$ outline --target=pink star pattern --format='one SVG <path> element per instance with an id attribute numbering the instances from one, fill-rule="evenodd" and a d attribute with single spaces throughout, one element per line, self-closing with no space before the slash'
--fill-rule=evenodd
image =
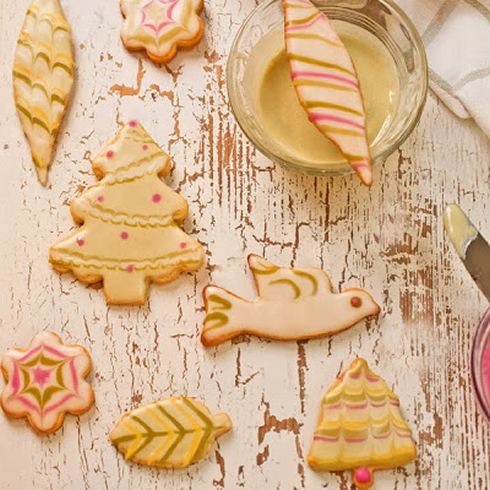
<path id="1" fill-rule="evenodd" d="M 16 349 L 8 352 L 2 360 L 2 370 L 7 381 L 7 385 L 2 392 L 0 399 L 3 410 L 11 417 L 18 418 L 26 416 L 33 427 L 40 433 L 52 433 L 61 426 L 65 413 L 80 414 L 85 412 L 93 405 L 94 397 L 92 389 L 85 379 L 91 369 L 91 358 L 82 346 L 64 346 L 58 336 L 50 332 L 43 332 L 35 336 L 27 350 Z"/>
<path id="2" fill-rule="evenodd" d="M 152 31 L 156 37 L 159 37 L 166 27 L 176 23 L 173 17 L 173 12 L 180 0 L 150 0 L 150 2 L 141 7 L 141 12 L 142 16 L 141 25 Z"/>

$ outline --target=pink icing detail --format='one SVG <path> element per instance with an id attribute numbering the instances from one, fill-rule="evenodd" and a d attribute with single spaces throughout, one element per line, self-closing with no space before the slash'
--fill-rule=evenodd
<path id="1" fill-rule="evenodd" d="M 159 203 L 161 200 L 162 199 L 160 194 L 154 194 L 152 197 L 152 201 L 155 203 Z"/>
<path id="2" fill-rule="evenodd" d="M 375 383 L 379 381 L 380 380 L 376 377 L 371 377 L 367 375 L 366 376 L 365 375 L 367 381 L 368 380 L 370 382 Z"/>
<path id="3" fill-rule="evenodd" d="M 357 123 L 349 119 L 331 115 L 326 114 L 314 113 L 310 113 L 309 118 L 313 121 L 322 121 L 324 120 L 336 122 L 343 124 L 349 125 L 364 131 L 366 126 Z"/>
<path id="4" fill-rule="evenodd" d="M 76 395 L 70 394 L 68 394 L 58 402 L 45 410 L 44 413 L 46 413 L 46 414 L 52 411 L 57 409 L 63 405 L 70 399 L 74 397 Z"/>
<path id="5" fill-rule="evenodd" d="M 37 413 L 40 413 L 40 408 L 36 405 L 24 397 L 22 396 L 15 398 L 29 408 Z"/>
<path id="6" fill-rule="evenodd" d="M 312 26 L 313 25 L 318 21 L 322 19 L 322 15 L 320 12 L 316 17 L 309 22 L 305 24 L 298 25 L 294 25 L 286 27 L 285 31 L 288 32 L 304 29 L 308 29 L 307 28 Z"/>
<path id="7" fill-rule="evenodd" d="M 54 354 L 60 357 L 60 358 L 67 359 L 70 357 L 63 354 L 63 353 L 47 345 L 43 345 L 44 350 L 45 350 L 50 353 Z"/>
<path id="8" fill-rule="evenodd" d="M 481 362 L 481 367 L 483 382 L 486 390 L 487 396 L 490 396 L 490 347 L 487 346 L 484 350 L 482 355 Z"/>
<path id="9" fill-rule="evenodd" d="M 148 148 L 148 145 L 143 145 L 142 148 L 144 151 L 148 150 L 149 146 Z"/>
<path id="10" fill-rule="evenodd" d="M 364 467 L 359 467 L 355 472 L 355 480 L 356 480 L 360 483 L 367 483 L 371 482 L 372 478 L 371 473 L 369 469 Z"/>
<path id="11" fill-rule="evenodd" d="M 126 272 L 132 273 L 134 270 L 134 265 L 131 265 L 127 266 L 126 270 L 128 271 Z"/>
<path id="12" fill-rule="evenodd" d="M 14 363 L 14 369 L 12 379 L 12 383 L 13 393 L 14 395 L 19 391 L 20 387 L 20 380 L 19 371 L 18 367 L 16 363 Z"/>
<path id="13" fill-rule="evenodd" d="M 400 405 L 400 403 L 399 402 L 391 401 L 390 399 L 390 403 L 392 406 L 399 407 Z"/>
<path id="14" fill-rule="evenodd" d="M 345 407 L 350 410 L 361 410 L 367 408 L 367 402 L 361 405 L 346 404 Z"/>
<path id="15" fill-rule="evenodd" d="M 341 405 L 341 403 L 337 403 L 339 404 L 332 405 L 327 407 L 331 410 L 333 410 L 340 409 Z"/>
<path id="16" fill-rule="evenodd" d="M 104 201 L 104 197 L 103 196 L 99 196 L 97 200 L 99 201 L 97 202 L 103 202 Z"/>
<path id="17" fill-rule="evenodd" d="M 354 373 L 349 373 L 350 378 L 355 379 L 356 379 L 360 378 L 361 374 L 360 372 L 356 374 Z"/>
<path id="18" fill-rule="evenodd" d="M 185 242 L 181 242 L 180 244 L 180 248 L 183 249 L 187 248 L 187 243 Z"/>
<path id="19" fill-rule="evenodd" d="M 21 357 L 19 361 L 22 362 L 23 362 L 33 355 L 40 351 L 42 347 L 42 345 L 40 345 L 28 352 L 22 357 Z"/>
<path id="20" fill-rule="evenodd" d="M 127 240 L 129 238 L 129 234 L 125 231 L 123 231 L 120 236 L 122 240 Z"/>
<path id="21" fill-rule="evenodd" d="M 350 162 L 351 166 L 355 169 L 363 168 L 364 167 L 368 167 L 368 163 L 366 162 Z"/>
<path id="22" fill-rule="evenodd" d="M 362 443 L 366 441 L 366 438 L 345 438 L 345 442 L 350 443 Z"/>
<path id="23" fill-rule="evenodd" d="M 137 126 L 137 122 L 133 120 L 129 122 L 129 126 L 133 128 Z"/>
<path id="24" fill-rule="evenodd" d="M 351 300 L 351 302 L 352 306 L 357 307 L 359 307 L 361 305 L 361 301 L 360 298 L 356 297 L 353 297 Z"/>
<path id="25" fill-rule="evenodd" d="M 334 438 L 322 436 L 316 436 L 318 435 L 314 436 L 314 440 L 316 441 L 333 442 L 338 442 L 339 438 L 339 437 Z"/>
<path id="26" fill-rule="evenodd" d="M 113 150 L 109 150 L 107 153 L 107 158 L 112 158 L 114 156 L 114 152 Z"/>
<path id="27" fill-rule="evenodd" d="M 301 77 L 316 77 L 330 79 L 343 82 L 351 85 L 358 89 L 359 87 L 358 83 L 354 81 L 342 76 L 312 71 L 291 71 L 291 75 L 293 79 Z"/>
<path id="28" fill-rule="evenodd" d="M 33 370 L 34 380 L 34 382 L 40 385 L 41 387 L 48 382 L 49 378 L 51 374 L 51 370 L 45 370 L 41 368 L 37 367 L 37 368 Z"/>
<path id="29" fill-rule="evenodd" d="M 75 360 L 73 357 L 70 362 L 70 369 L 72 377 L 73 387 L 74 391 L 78 394 L 78 378 L 77 373 L 75 367 Z"/>
<path id="30" fill-rule="evenodd" d="M 77 239 L 77 243 L 79 247 L 80 245 L 80 247 L 84 245 L 85 243 L 86 242 L 82 239 Z"/>

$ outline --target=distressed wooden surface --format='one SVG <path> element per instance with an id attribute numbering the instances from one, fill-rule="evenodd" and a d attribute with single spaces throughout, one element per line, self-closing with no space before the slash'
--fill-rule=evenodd
<path id="1" fill-rule="evenodd" d="M 376 184 L 369 191 L 354 177 L 330 179 L 301 176 L 273 165 L 253 149 L 238 128 L 228 106 L 225 79 L 227 53 L 238 27 L 257 2 L 250 0 L 208 0 L 203 16 L 207 32 L 198 49 L 179 54 L 166 69 L 125 51 L 119 39 L 121 20 L 117 0 L 62 1 L 66 14 L 74 29 L 78 73 L 74 97 L 62 130 L 48 189 L 38 184 L 11 97 L 11 70 L 15 45 L 29 0 L 1 0 L 0 35 L 0 143 L 1 147 L 0 208 L 2 228 L 0 235 L 0 350 L 27 345 L 32 336 L 45 327 L 59 333 L 66 342 L 84 344 L 91 352 L 95 366 L 91 379 L 97 398 L 95 408 L 79 418 L 69 416 L 56 435 L 40 438 L 25 423 L 0 416 L 0 489 L 239 489 L 349 489 L 351 474 L 314 473 L 305 463 L 322 396 L 337 375 L 356 356 L 364 356 L 400 397 L 404 415 L 414 431 L 420 455 L 413 465 L 376 474 L 376 489 L 480 490 L 490 487 L 490 430 L 474 404 L 470 378 L 470 346 L 477 323 L 487 306 L 444 236 L 441 217 L 445 203 L 456 201 L 469 211 L 475 224 L 490 237 L 489 170 L 490 143 L 473 123 L 458 120 L 431 95 L 419 126 L 401 150 L 375 171 Z M 67 206 L 82 189 L 96 181 L 89 160 L 113 138 L 121 123 L 137 117 L 176 163 L 168 183 L 189 200 L 191 210 L 185 228 L 207 248 L 207 265 L 196 275 L 184 276 L 167 286 L 152 286 L 149 306 L 138 308 L 106 307 L 101 290 L 87 287 L 69 276 L 52 272 L 47 260 L 48 246 L 75 227 Z M 252 251 L 284 265 L 320 266 L 329 272 L 337 290 L 356 285 L 371 290 L 384 309 L 381 317 L 328 339 L 286 344 L 251 338 L 205 350 L 198 340 L 203 316 L 202 287 L 211 280 L 249 298 L 255 294 L 245 258 Z M 234 420 L 233 432 L 221 438 L 205 461 L 181 471 L 159 471 L 126 463 L 108 441 L 108 432 L 126 410 L 171 394 L 187 394 L 204 400 L 212 411 L 226 410 Z"/>

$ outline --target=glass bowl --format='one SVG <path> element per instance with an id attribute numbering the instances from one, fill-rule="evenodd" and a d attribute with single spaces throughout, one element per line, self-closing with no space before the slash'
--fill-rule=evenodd
<path id="1" fill-rule="evenodd" d="M 371 145 L 372 164 L 376 164 L 383 161 L 399 147 L 411 133 L 418 122 L 426 100 L 428 85 L 428 69 L 425 51 L 421 38 L 407 15 L 391 0 L 314 0 L 314 4 L 334 22 L 339 21 L 347 22 L 366 30 L 380 40 L 393 59 L 397 72 L 399 84 L 398 107 L 391 122 Z M 264 0 L 251 14 L 240 28 L 232 46 L 227 66 L 227 84 L 230 103 L 237 121 L 245 134 L 255 147 L 271 160 L 303 173 L 318 175 L 335 175 L 353 173 L 353 168 L 344 160 L 337 162 L 314 163 L 303 160 L 277 143 L 270 137 L 261 120 L 258 102 L 253 100 L 252 91 L 248 87 L 259 82 L 255 66 L 251 70 L 249 62 L 254 49 L 265 36 L 279 34 L 284 44 L 282 36 L 284 25 L 282 0 Z"/>
<path id="2" fill-rule="evenodd" d="M 476 396 L 483 413 L 490 423 L 490 308 L 483 318 L 477 331 L 473 345 L 471 362 L 472 372 L 472 377 Z M 487 364 L 485 368 L 484 362 L 485 356 L 487 360 Z M 485 369 L 488 371 L 485 374 Z"/>

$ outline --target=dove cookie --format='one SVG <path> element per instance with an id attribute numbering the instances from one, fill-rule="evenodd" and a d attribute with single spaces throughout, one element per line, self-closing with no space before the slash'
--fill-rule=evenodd
<path id="1" fill-rule="evenodd" d="M 203 8 L 203 0 L 121 0 L 121 10 L 125 19 L 122 27 L 121 38 L 127 49 L 132 51 L 145 50 L 150 58 L 157 63 L 168 63 L 175 57 L 178 48 L 191 48 L 198 44 L 203 35 L 204 25 L 199 15 Z"/>
<path id="2" fill-rule="evenodd" d="M 30 147 L 33 161 L 40 181 L 43 185 L 47 183 L 48 169 L 52 160 L 57 136 L 69 102 L 74 80 L 75 65 L 73 55 L 71 29 L 64 15 L 58 0 L 34 0 L 28 10 L 16 48 L 13 71 L 13 85 L 15 102 L 21 123 Z"/>
<path id="3" fill-rule="evenodd" d="M 388 387 L 384 381 L 370 370 L 365 360 L 358 358 L 351 365 L 335 382 L 322 399 L 320 418 L 311 449 L 307 458 L 309 465 L 315 470 L 338 471 L 353 471 L 356 488 L 363 489 L 372 487 L 374 483 L 373 471 L 393 468 L 408 464 L 416 458 L 416 449 L 412 437 L 412 432 L 401 415 L 399 399 Z"/>
<path id="4" fill-rule="evenodd" d="M 192 398 L 178 397 L 171 397 L 136 409 L 123 417 L 110 434 L 111 441 L 126 459 L 140 464 L 162 468 L 181 468 L 189 466 L 205 457 L 216 439 L 231 429 L 231 421 L 227 414 L 223 413 L 214 415 L 200 402 Z"/>
<path id="5" fill-rule="evenodd" d="M 71 211 L 73 219 L 83 226 L 50 248 L 50 262 L 55 269 L 61 272 L 72 271 L 77 278 L 86 283 L 102 282 L 108 304 L 136 305 L 146 303 L 150 282 L 163 283 L 171 281 L 184 272 L 193 272 L 199 269 L 204 259 L 204 248 L 182 230 L 182 223 L 188 211 L 187 201 L 167 186 L 161 179 L 170 173 L 171 159 L 155 142 L 141 125 L 132 120 L 95 159 L 93 163 L 94 172 L 103 178 L 73 201 Z"/>
<path id="6" fill-rule="evenodd" d="M 201 339 L 204 345 L 215 345 L 242 334 L 249 334 L 277 340 L 300 340 L 328 336 L 349 328 L 366 317 L 379 314 L 380 309 L 369 293 L 361 289 L 348 289 L 339 294 L 334 294 L 329 276 L 322 270 L 315 268 L 298 269 L 294 268 L 282 268 L 256 255 L 250 255 L 247 260 L 254 276 L 259 296 L 254 302 L 247 301 L 222 288 L 212 285 L 207 286 L 203 292 L 206 311 Z"/>
<path id="7" fill-rule="evenodd" d="M 370 159 L 370 153 L 366 125 L 366 117 L 360 84 L 354 64 L 345 46 L 333 27 L 329 19 L 308 0 L 283 0 L 284 6 L 286 52 L 290 67 L 290 75 L 299 100 L 307 113 L 309 120 L 331 141 L 336 145 L 361 179 L 364 184 L 371 185 L 373 180 Z"/>
<path id="8" fill-rule="evenodd" d="M 66 413 L 80 415 L 88 411 L 94 402 L 93 388 L 84 380 L 91 370 L 91 358 L 87 351 L 79 345 L 64 345 L 58 336 L 50 332 L 43 332 L 36 335 L 27 349 L 16 349 L 8 352 L 2 359 L 1 369 L 7 383 L 0 396 L 1 407 L 7 415 L 13 418 L 27 417 L 31 426 L 40 434 L 49 434 L 55 432 L 62 424 Z"/>

